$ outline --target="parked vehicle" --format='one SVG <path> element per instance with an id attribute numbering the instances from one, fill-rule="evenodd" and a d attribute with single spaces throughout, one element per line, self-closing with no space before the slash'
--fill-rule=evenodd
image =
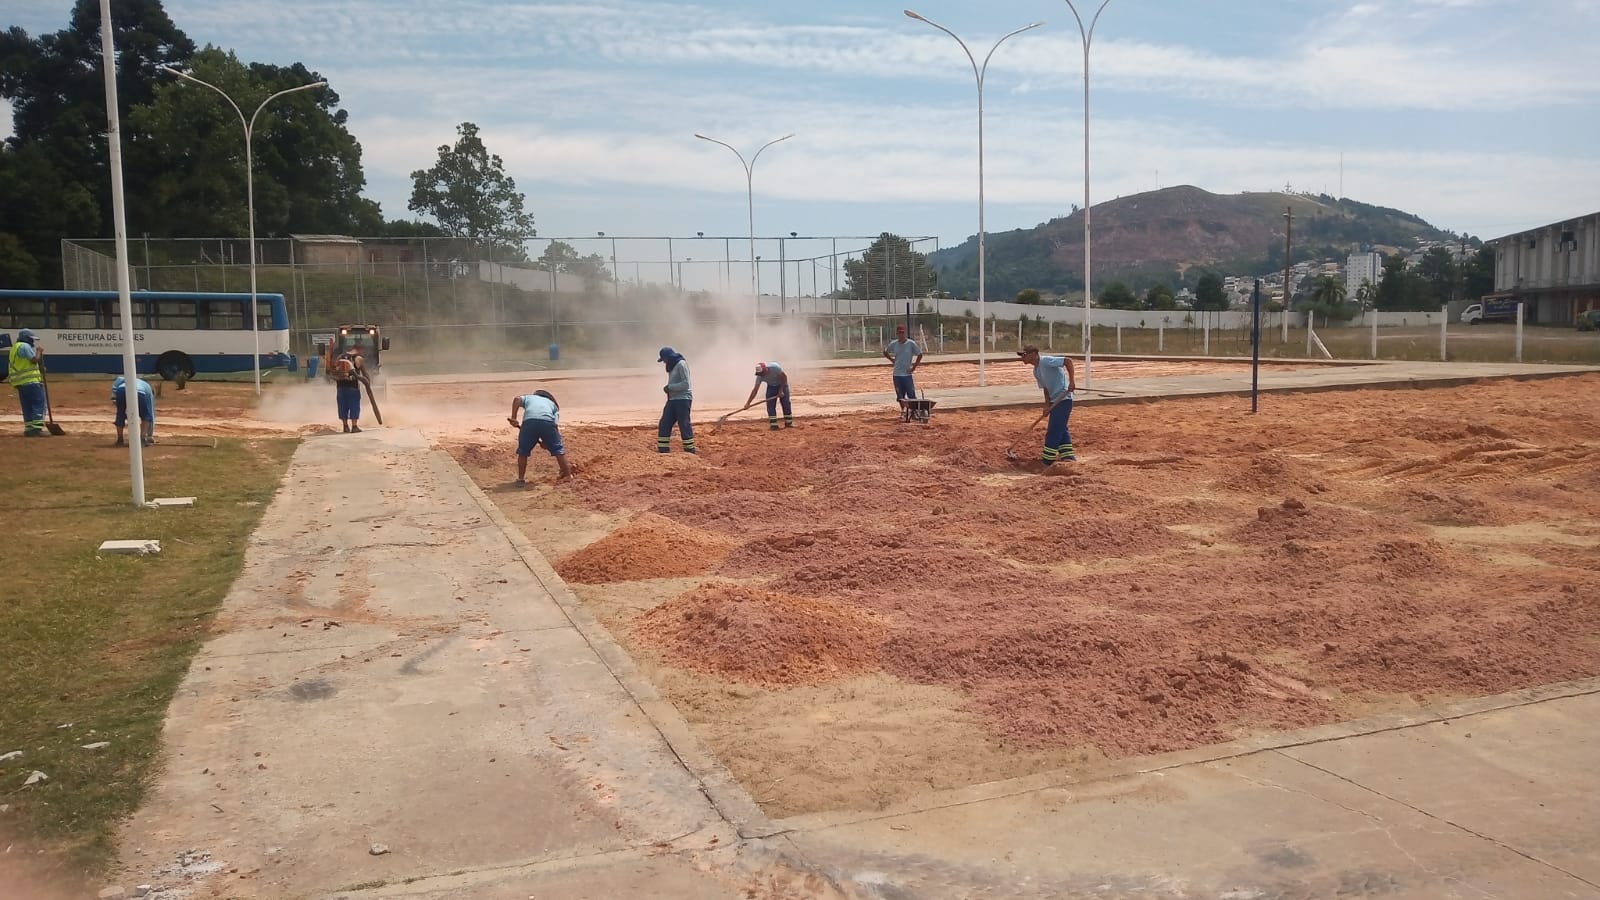
<path id="1" fill-rule="evenodd" d="M 1600 330 L 1600 308 L 1595 309 L 1591 309 L 1579 314 L 1576 323 L 1577 330 L 1582 331 L 1593 331 Z"/>
<path id="2" fill-rule="evenodd" d="M 1487 299 L 1481 302 L 1469 305 L 1462 311 L 1461 320 L 1464 324 L 1473 325 L 1494 321 L 1515 321 L 1518 307 L 1522 301 L 1514 299 Z"/>

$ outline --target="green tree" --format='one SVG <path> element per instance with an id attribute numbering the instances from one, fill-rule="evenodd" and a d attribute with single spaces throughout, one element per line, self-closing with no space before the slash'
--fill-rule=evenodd
<path id="1" fill-rule="evenodd" d="M 129 148 L 128 157 L 140 171 L 153 172 L 129 199 L 129 231 L 165 236 L 198 235 L 241 235 L 247 232 L 244 129 L 231 106 L 206 88 L 169 77 L 148 104 L 132 109 L 126 119 L 146 138 Z M 329 87 L 276 98 L 257 118 L 253 142 L 256 230 L 261 236 L 296 232 L 377 234 L 384 226 L 377 204 L 360 196 L 365 183 L 359 144 L 345 127 L 346 111 L 335 109 L 340 98 Z M 324 79 L 302 66 L 244 65 L 231 53 L 209 46 L 191 57 L 192 74 L 228 93 L 249 117 L 263 99 L 279 91 Z"/>
<path id="2" fill-rule="evenodd" d="M 937 285 L 936 273 L 928 263 L 926 254 L 916 252 L 905 238 L 884 231 L 859 259 L 845 261 L 846 289 L 851 299 L 895 299 L 924 296 Z"/>
<path id="3" fill-rule="evenodd" d="M 1378 290 L 1377 286 L 1370 280 L 1363 280 L 1356 293 L 1356 299 L 1363 309 L 1375 309 Z"/>
<path id="4" fill-rule="evenodd" d="M 1028 305 L 1041 305 L 1044 303 L 1042 295 L 1037 289 L 1031 288 L 1020 290 L 1016 296 L 1015 302 L 1019 304 Z"/>
<path id="5" fill-rule="evenodd" d="M 1171 287 L 1164 284 L 1158 284 L 1151 287 L 1147 292 L 1144 299 L 1144 308 L 1148 310 L 1172 310 L 1178 308 L 1175 295 Z"/>
<path id="6" fill-rule="evenodd" d="M 1436 246 L 1429 249 L 1423 256 L 1417 267 L 1417 274 L 1425 286 L 1433 305 L 1442 304 L 1452 299 L 1455 294 L 1457 267 L 1449 250 L 1442 246 Z"/>
<path id="7" fill-rule="evenodd" d="M 1476 300 L 1494 291 L 1495 281 L 1496 256 L 1493 248 L 1485 246 L 1480 248 L 1466 263 L 1463 281 L 1464 285 L 1463 300 Z"/>
<path id="8" fill-rule="evenodd" d="M 111 234 L 110 180 L 105 138 L 107 126 L 100 35 L 100 14 L 98 0 L 75 0 L 67 28 L 34 38 L 17 26 L 0 35 L 0 95 L 12 108 L 12 135 L 6 142 L 10 149 L 25 154 L 4 164 L 13 173 L 27 173 L 1 192 L 4 222 L 0 229 L 15 235 L 23 251 L 36 260 L 41 277 L 59 284 L 61 239 L 70 235 Z M 194 44 L 173 23 L 158 0 L 113 0 L 111 7 L 114 39 L 118 53 L 118 91 L 121 105 L 128 110 L 150 101 L 157 79 L 157 65 L 182 65 L 194 51 Z M 141 185 L 153 173 L 125 164 L 125 174 L 130 185 Z M 136 145 L 144 136 L 124 126 L 124 147 Z"/>
<path id="9" fill-rule="evenodd" d="M 1330 275 L 1321 275 L 1312 283 L 1310 291 L 1310 309 L 1325 318 L 1347 320 L 1354 317 L 1360 307 L 1346 301 L 1347 288 L 1342 280 Z"/>
<path id="10" fill-rule="evenodd" d="M 1115 309 L 1137 309 L 1139 305 L 1139 299 L 1127 284 L 1121 281 L 1113 281 L 1102 291 L 1098 303 L 1101 307 Z"/>
<path id="11" fill-rule="evenodd" d="M 561 241 L 552 241 L 537 261 L 541 268 L 551 271 L 576 275 L 592 282 L 610 282 L 614 274 L 607 268 L 605 258 L 597 253 L 581 257 L 573 246 Z"/>
<path id="12" fill-rule="evenodd" d="M 1222 278 L 1214 272 L 1206 272 L 1201 277 L 1197 285 L 1195 294 L 1196 298 L 1192 307 L 1197 310 L 1227 310 L 1228 304 Z"/>
<path id="13" fill-rule="evenodd" d="M 438 148 L 438 160 L 432 168 L 411 173 L 414 187 L 408 209 L 431 216 L 450 234 L 475 241 L 520 246 L 522 239 L 533 230 L 534 218 L 524 211 L 525 197 L 516 188 L 514 180 L 505 173 L 501 157 L 488 153 L 473 122 L 462 122 L 457 129 L 459 137 L 454 145 L 443 145 Z"/>
<path id="14" fill-rule="evenodd" d="M 1377 309 L 1389 311 L 1416 311 L 1438 309 L 1421 278 L 1405 265 L 1404 257 L 1398 254 L 1385 257 L 1381 279 L 1377 287 L 1375 298 Z"/>
<path id="15" fill-rule="evenodd" d="M 59 166 L 44 143 L 35 142 L 15 147 L 7 145 L 0 148 L 0 201 L 0 235 L 9 235 L 13 246 L 9 258 L 7 287 L 26 288 L 61 284 L 60 241 L 62 237 L 97 233 L 99 226 L 99 209 L 92 191 L 86 186 L 71 180 L 70 175 Z M 35 281 L 22 281 L 29 276 Z"/>

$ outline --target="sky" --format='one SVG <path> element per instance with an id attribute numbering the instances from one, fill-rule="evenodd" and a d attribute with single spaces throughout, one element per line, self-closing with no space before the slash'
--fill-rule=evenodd
<path id="1" fill-rule="evenodd" d="M 753 174 L 756 232 L 765 235 L 927 235 L 950 247 L 978 230 L 977 94 L 973 67 L 954 38 L 906 16 L 895 2 L 812 0 L 807 3 L 435 0 L 166 0 L 168 14 L 197 43 L 233 49 L 243 60 L 303 64 L 329 79 L 363 148 L 368 193 L 390 218 L 409 218 L 410 172 L 430 166 L 459 123 L 472 120 L 526 197 L 540 235 L 746 235 L 745 170 L 730 151 L 692 137 L 700 131 L 750 152 L 772 137 L 796 136 L 763 152 Z M 1438 227 L 1489 238 L 1600 209 L 1600 81 L 1592 77 L 1600 0 L 1110 0 L 1094 30 L 1090 61 L 1090 186 L 1096 201 L 1182 183 L 1217 192 L 1296 190 L 1337 194 L 1418 214 Z M 1064 214 L 1084 201 L 1083 40 L 1066 0 L 914 0 L 918 12 L 964 38 L 980 64 L 1000 35 L 1035 21 L 1046 23 L 998 46 L 987 69 L 984 93 L 984 181 L 988 232 L 1025 228 Z M 70 0 L 7 0 L 4 20 L 36 34 L 65 26 Z M 1078 6 L 1088 21 L 1097 0 Z"/>

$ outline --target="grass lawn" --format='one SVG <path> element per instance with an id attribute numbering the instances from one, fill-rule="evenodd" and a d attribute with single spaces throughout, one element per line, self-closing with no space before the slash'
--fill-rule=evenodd
<path id="1" fill-rule="evenodd" d="M 248 538 L 277 488 L 297 441 L 288 439 L 222 440 L 215 449 L 158 444 L 144 452 L 148 496 L 198 496 L 193 509 L 141 510 L 131 506 L 127 450 L 111 448 L 106 435 L 28 439 L 5 433 L 0 441 L 0 507 L 6 511 L 5 563 L 0 604 L 0 755 L 19 749 L 22 756 L 0 763 L 0 803 L 11 807 L 0 818 L 0 831 L 43 853 L 51 868 L 91 874 L 111 860 L 117 823 L 136 809 L 156 769 L 164 713 L 227 590 L 241 567 Z M 102 539 L 159 538 L 163 552 L 154 558 L 96 557 Z M 49 780 L 25 788 L 23 781 L 36 769 Z M 80 749 L 95 742 L 110 742 L 99 750 Z"/>

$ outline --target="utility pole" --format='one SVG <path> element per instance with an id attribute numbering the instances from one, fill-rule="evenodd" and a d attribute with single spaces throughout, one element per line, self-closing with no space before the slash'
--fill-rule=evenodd
<path id="1" fill-rule="evenodd" d="M 1291 283 L 1292 259 L 1291 255 L 1292 241 L 1292 222 L 1293 218 L 1292 207 L 1287 207 L 1284 216 L 1286 223 L 1284 284 L 1283 291 L 1283 313 L 1281 343 L 1288 343 L 1289 321 L 1289 313 L 1292 303 Z"/>

